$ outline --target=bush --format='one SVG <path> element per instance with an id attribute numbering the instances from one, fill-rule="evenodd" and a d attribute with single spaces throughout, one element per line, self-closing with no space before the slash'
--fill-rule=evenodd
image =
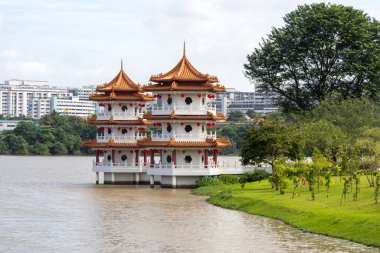
<path id="1" fill-rule="evenodd" d="M 244 182 L 254 182 L 263 180 L 269 177 L 271 175 L 264 170 L 260 169 L 255 169 L 255 170 L 244 173 L 243 177 L 247 180 Z"/>
<path id="2" fill-rule="evenodd" d="M 219 176 L 218 177 L 218 178 L 222 183 L 227 184 L 235 184 L 239 182 L 239 176 L 235 175 L 221 175 Z"/>
<path id="3" fill-rule="evenodd" d="M 195 184 L 197 188 L 203 186 L 214 185 L 218 185 L 223 183 L 216 177 L 203 177 L 198 180 L 197 180 Z"/>

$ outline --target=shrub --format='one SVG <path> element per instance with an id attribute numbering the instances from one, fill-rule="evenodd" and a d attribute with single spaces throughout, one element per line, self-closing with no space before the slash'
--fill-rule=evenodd
<path id="1" fill-rule="evenodd" d="M 218 177 L 218 178 L 222 183 L 227 184 L 235 184 L 239 182 L 239 176 L 235 175 L 221 175 L 219 176 Z"/>
<path id="2" fill-rule="evenodd" d="M 246 172 L 243 176 L 246 180 L 246 182 L 254 182 L 263 180 L 269 177 L 270 175 L 269 173 L 264 170 L 260 169 L 255 169 L 255 170 L 248 172 Z"/>
<path id="3" fill-rule="evenodd" d="M 214 185 L 218 185 L 222 183 L 217 177 L 203 177 L 198 180 L 197 180 L 195 184 L 197 188 L 203 186 Z"/>

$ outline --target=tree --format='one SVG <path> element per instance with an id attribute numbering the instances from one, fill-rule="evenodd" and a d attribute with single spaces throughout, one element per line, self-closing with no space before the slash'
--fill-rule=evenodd
<path id="1" fill-rule="evenodd" d="M 301 138 L 298 129 L 292 125 L 286 125 L 279 122 L 270 123 L 252 128 L 247 135 L 241 151 L 242 163 L 245 165 L 251 164 L 256 165 L 263 162 L 272 165 L 273 179 L 278 179 L 282 174 L 281 170 L 277 172 L 276 163 L 280 157 L 288 158 L 294 160 L 300 159 L 301 155 Z M 274 185 L 277 189 L 279 185 L 274 181 Z"/>
<path id="2" fill-rule="evenodd" d="M 13 129 L 13 133 L 18 136 L 21 136 L 30 144 L 34 143 L 36 141 L 37 133 L 37 128 L 35 124 L 31 122 L 21 122 L 17 124 L 16 128 Z"/>
<path id="3" fill-rule="evenodd" d="M 259 92 L 273 92 L 279 95 L 276 101 L 287 111 L 296 111 L 308 109 L 313 105 L 320 102 L 334 94 L 339 99 L 367 96 L 376 100 L 380 91 L 380 56 L 379 43 L 380 23 L 360 10 L 345 6 L 332 4 L 319 3 L 299 6 L 296 10 L 285 15 L 284 19 L 285 25 L 280 28 L 274 28 L 268 37 L 247 57 L 248 61 L 244 66 L 246 75 L 252 82 L 257 83 L 256 87 Z"/>
<path id="4" fill-rule="evenodd" d="M 228 116 L 227 121 L 234 122 L 241 122 L 246 121 L 245 114 L 243 112 L 239 111 L 232 111 L 228 113 Z"/>
<path id="5" fill-rule="evenodd" d="M 4 142 L 7 144 L 8 150 L 11 154 L 28 154 L 28 150 L 27 147 L 28 145 L 26 141 L 20 136 L 16 136 L 15 134 L 11 133 L 7 135 L 6 135 L 4 139 Z"/>

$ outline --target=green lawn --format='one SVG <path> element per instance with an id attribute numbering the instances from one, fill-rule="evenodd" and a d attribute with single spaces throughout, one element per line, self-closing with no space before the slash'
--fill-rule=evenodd
<path id="1" fill-rule="evenodd" d="M 301 229 L 316 233 L 347 239 L 368 245 L 380 247 L 380 204 L 374 204 L 374 187 L 370 188 L 364 176 L 361 181 L 361 190 L 358 201 L 353 201 L 352 193 L 348 194 L 346 200 L 343 200 L 342 206 L 340 206 L 340 200 L 343 187 L 343 183 L 339 183 L 339 178 L 335 177 L 333 183 L 329 198 L 328 199 L 323 185 L 319 194 L 316 194 L 315 200 L 311 202 L 311 195 L 307 188 L 302 187 L 299 191 L 299 195 L 292 199 L 292 193 L 293 187 L 290 185 L 285 194 L 281 195 L 276 191 L 272 189 L 267 181 L 248 183 L 243 191 L 239 184 L 231 185 L 205 186 L 193 190 L 193 194 L 210 196 L 208 202 L 215 205 L 226 208 L 243 211 L 252 214 L 260 215 L 278 219 L 283 221 L 288 224 Z"/>

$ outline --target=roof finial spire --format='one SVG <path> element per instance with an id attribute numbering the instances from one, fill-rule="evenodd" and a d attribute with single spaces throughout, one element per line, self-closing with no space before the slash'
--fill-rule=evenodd
<path id="1" fill-rule="evenodd" d="M 123 70 L 123 60 L 121 58 L 121 70 Z"/>
<path id="2" fill-rule="evenodd" d="M 184 39 L 183 50 L 183 57 L 186 57 L 186 48 L 185 41 Z"/>

